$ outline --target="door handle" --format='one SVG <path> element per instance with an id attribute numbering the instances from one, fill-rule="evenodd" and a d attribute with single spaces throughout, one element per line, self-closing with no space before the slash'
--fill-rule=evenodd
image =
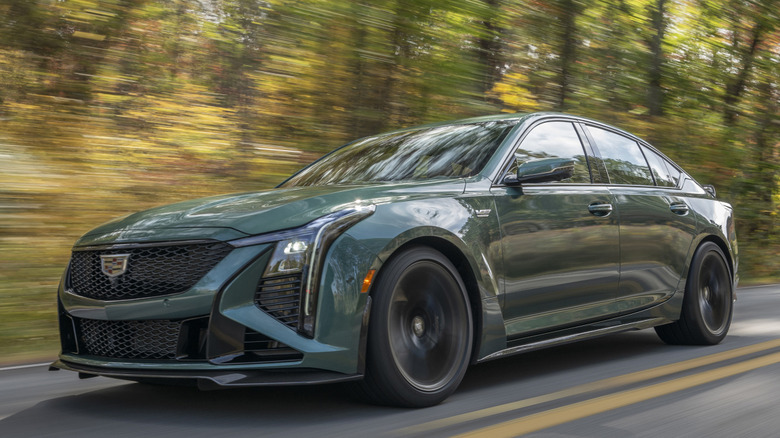
<path id="1" fill-rule="evenodd" d="M 604 217 L 608 216 L 612 213 L 613 209 L 613 205 L 608 203 L 592 202 L 588 207 L 589 212 L 595 216 Z"/>
<path id="2" fill-rule="evenodd" d="M 683 202 L 675 202 L 670 204 L 670 210 L 674 213 L 682 216 L 687 215 L 689 211 L 689 207 Z"/>

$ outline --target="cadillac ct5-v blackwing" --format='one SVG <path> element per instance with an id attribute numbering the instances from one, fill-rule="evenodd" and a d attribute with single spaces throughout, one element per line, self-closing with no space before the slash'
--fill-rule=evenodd
<path id="1" fill-rule="evenodd" d="M 730 327 L 738 264 L 732 207 L 645 141 L 601 122 L 562 114 L 538 113 L 478 118 L 406 129 L 359 139 L 332 152 L 297 173 L 272 190 L 207 198 L 160 207 L 112 221 L 87 233 L 76 242 L 58 293 L 62 353 L 52 366 L 81 373 L 152 382 L 193 381 L 203 388 L 355 381 L 356 388 L 374 402 L 416 407 L 437 404 L 454 392 L 469 365 L 516 353 L 619 331 L 654 327 L 661 339 L 672 344 L 715 344 L 722 340 Z"/>

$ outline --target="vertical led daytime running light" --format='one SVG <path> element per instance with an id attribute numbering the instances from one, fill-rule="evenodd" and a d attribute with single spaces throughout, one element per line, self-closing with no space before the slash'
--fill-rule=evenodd
<path id="1" fill-rule="evenodd" d="M 325 224 L 321 225 L 317 233 L 312 246 L 311 259 L 301 302 L 301 314 L 299 330 L 302 334 L 313 338 L 314 334 L 316 311 L 320 279 L 328 249 L 333 242 L 347 229 L 375 212 L 375 204 L 362 207 L 356 207 L 338 212 L 315 221 L 310 226 L 317 226 L 321 219 Z"/>
<path id="2" fill-rule="evenodd" d="M 319 218 L 300 228 L 239 239 L 229 242 L 232 246 L 238 248 L 262 244 L 274 244 L 273 250 L 262 275 L 263 280 L 296 276 L 300 275 L 302 284 L 298 309 L 298 332 L 310 338 L 314 338 L 314 333 L 319 284 L 327 253 L 331 244 L 347 229 L 375 212 L 376 206 L 372 204 L 364 206 L 353 206 Z"/>

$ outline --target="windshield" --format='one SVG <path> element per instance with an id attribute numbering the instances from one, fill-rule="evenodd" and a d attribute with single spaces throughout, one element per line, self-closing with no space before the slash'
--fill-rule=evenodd
<path id="1" fill-rule="evenodd" d="M 495 121 L 449 125 L 385 134 L 364 138 L 337 150 L 314 163 L 289 179 L 281 187 L 336 185 L 407 181 L 419 181 L 437 178 L 460 178 L 472 176 L 479 173 L 518 120 Z"/>

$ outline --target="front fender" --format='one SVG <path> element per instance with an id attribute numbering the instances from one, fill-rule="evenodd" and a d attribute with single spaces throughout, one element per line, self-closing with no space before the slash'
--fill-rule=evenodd
<path id="1" fill-rule="evenodd" d="M 485 217 L 484 211 L 494 211 L 492 198 L 488 196 L 455 196 L 433 200 L 412 200 L 405 202 L 378 206 L 375 214 L 350 229 L 346 234 L 358 241 L 377 257 L 376 264 L 370 269 L 377 269 L 377 274 L 381 279 L 381 267 L 395 254 L 406 245 L 418 243 L 433 246 L 446 254 L 460 270 L 463 277 L 471 276 L 473 286 L 469 292 L 475 305 L 475 330 L 477 341 L 475 348 L 477 357 L 482 357 L 506 347 L 506 335 L 500 301 L 502 297 L 495 275 L 501 259 L 501 248 L 499 244 L 497 217 L 493 212 Z M 481 217 L 477 217 L 477 211 L 481 212 Z M 463 278 L 466 283 L 470 278 Z"/>

